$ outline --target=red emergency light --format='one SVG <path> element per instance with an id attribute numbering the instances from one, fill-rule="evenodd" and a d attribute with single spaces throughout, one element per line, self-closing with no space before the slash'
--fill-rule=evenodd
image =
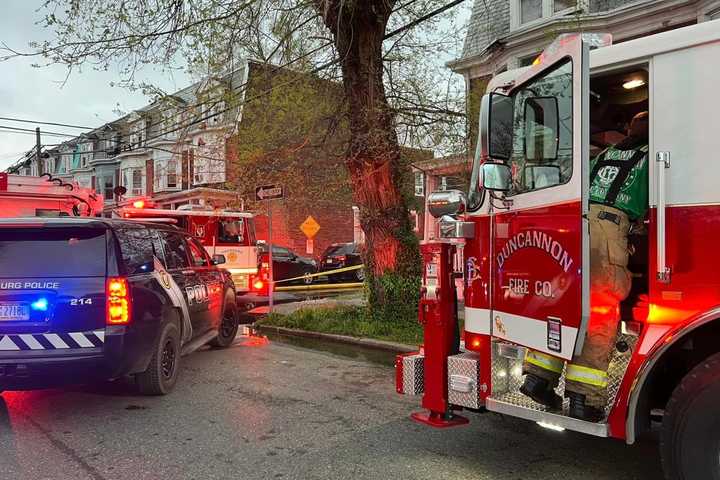
<path id="1" fill-rule="evenodd" d="M 133 207 L 136 208 L 141 209 L 145 207 L 145 201 L 143 200 L 137 200 L 133 202 Z"/>

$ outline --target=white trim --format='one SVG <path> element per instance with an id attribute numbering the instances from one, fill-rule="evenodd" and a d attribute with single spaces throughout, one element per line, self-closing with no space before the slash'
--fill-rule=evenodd
<path id="1" fill-rule="evenodd" d="M 494 318 L 493 333 L 494 337 L 510 341 L 541 352 L 568 360 L 572 358 L 575 347 L 575 342 L 578 332 L 577 328 L 564 325 L 561 326 L 561 352 L 556 352 L 547 348 L 547 322 L 545 321 L 495 310 L 493 314 Z M 502 329 L 497 328 L 498 320 L 502 325 Z"/>
<path id="2" fill-rule="evenodd" d="M 471 333 L 489 335 L 491 334 L 491 325 L 492 311 L 488 309 L 471 307 L 465 306 L 464 330 Z"/>
<path id="3" fill-rule="evenodd" d="M 670 326 L 664 325 L 649 325 L 644 335 L 638 351 L 640 355 L 645 355 L 654 347 L 658 340 L 664 336 L 670 329 Z"/>
<path id="4" fill-rule="evenodd" d="M 91 348 L 95 345 L 90 341 L 87 338 L 83 333 L 77 332 L 72 332 L 67 334 L 81 347 L 86 348 Z"/>

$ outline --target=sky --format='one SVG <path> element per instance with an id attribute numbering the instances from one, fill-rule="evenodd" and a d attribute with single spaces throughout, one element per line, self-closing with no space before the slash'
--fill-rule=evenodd
<path id="1" fill-rule="evenodd" d="M 111 82 L 118 80 L 116 71 L 96 71 L 89 67 L 74 72 L 63 86 L 67 71 L 65 67 L 58 65 L 36 68 L 31 64 L 42 62 L 41 58 L 14 58 L 0 63 L 0 117 L 7 117 L 92 127 L 96 127 L 118 118 L 117 110 L 129 112 L 147 104 L 150 100 L 141 92 L 110 86 Z M 2 0 L 3 11 L 0 17 L 0 41 L 15 50 L 29 51 L 28 42 L 50 39 L 53 33 L 36 24 L 43 16 L 41 8 L 43 0 Z M 0 129 L 0 172 L 14 163 L 35 144 L 34 134 L 11 133 Z M 140 73 L 140 78 L 167 91 L 176 91 L 190 84 L 190 77 L 181 73 L 171 74 L 150 68 Z M 0 127 L 28 128 L 33 130 L 37 126 L 50 132 L 79 134 L 84 130 L 55 126 L 47 126 L 4 120 L 0 120 Z M 59 143 L 63 138 L 40 135 L 44 145 Z M 467 17 L 472 2 L 468 1 L 461 16 Z M 450 58 L 438 60 L 444 63 Z"/>

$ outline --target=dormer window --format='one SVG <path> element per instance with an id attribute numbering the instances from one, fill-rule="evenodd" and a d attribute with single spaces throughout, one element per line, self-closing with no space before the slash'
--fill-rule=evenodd
<path id="1" fill-rule="evenodd" d="M 571 14 L 583 7 L 587 0 L 510 0 L 511 9 L 510 13 L 511 21 L 511 29 L 517 29 L 529 24 L 558 15 L 559 16 Z"/>

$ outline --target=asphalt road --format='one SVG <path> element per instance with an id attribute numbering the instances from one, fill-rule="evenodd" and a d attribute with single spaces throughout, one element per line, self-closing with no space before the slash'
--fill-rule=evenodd
<path id="1" fill-rule="evenodd" d="M 471 425 L 448 430 L 435 430 L 413 423 L 407 416 L 417 406 L 418 398 L 403 398 L 394 393 L 392 367 L 354 358 L 268 341 L 244 338 L 228 350 L 205 350 L 184 358 L 179 385 L 169 397 L 137 397 L 128 383 L 122 381 L 93 387 L 79 387 L 31 392 L 5 392 L 0 401 L 0 478 L 17 480 L 58 479 L 312 479 L 564 479 L 660 479 L 661 474 L 654 442 L 629 447 L 618 441 L 596 439 L 573 433 L 546 431 L 531 423 L 490 414 L 471 416 Z"/>

